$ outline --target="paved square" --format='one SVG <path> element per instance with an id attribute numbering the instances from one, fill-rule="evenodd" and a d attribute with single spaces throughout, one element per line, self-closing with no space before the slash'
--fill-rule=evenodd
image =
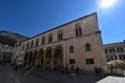
<path id="1" fill-rule="evenodd" d="M 22 73 L 21 71 L 16 72 L 12 70 L 12 68 L 8 65 L 2 65 L 4 66 L 0 66 L 0 82 L 3 83 L 94 83 L 104 78 L 104 76 L 100 75 L 95 75 L 94 73 L 90 74 L 85 73 L 77 75 L 67 74 L 63 74 L 59 72 L 43 72 L 33 71 L 26 73 L 28 72 L 23 73 L 25 72 Z"/>

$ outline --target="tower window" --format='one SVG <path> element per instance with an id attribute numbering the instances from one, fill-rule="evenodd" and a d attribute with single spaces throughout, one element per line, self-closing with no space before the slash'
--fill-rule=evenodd
<path id="1" fill-rule="evenodd" d="M 62 40 L 63 38 L 63 33 L 60 31 L 59 30 L 58 36 L 58 40 Z"/>
<path id="2" fill-rule="evenodd" d="M 91 51 L 91 45 L 87 43 L 85 46 L 85 51 L 87 52 Z"/>
<path id="3" fill-rule="evenodd" d="M 51 43 L 53 39 L 52 34 L 50 34 L 48 38 L 48 43 Z"/>
<path id="4" fill-rule="evenodd" d="M 73 53 L 74 51 L 74 47 L 72 46 L 71 45 L 69 49 L 70 53 Z"/>
<path id="5" fill-rule="evenodd" d="M 76 27 L 76 31 L 75 29 L 76 35 L 76 37 L 82 36 L 82 29 L 79 23 L 78 25 L 77 23 Z"/>
<path id="6" fill-rule="evenodd" d="M 42 37 L 42 42 L 41 43 L 42 45 L 45 44 L 45 36 Z"/>

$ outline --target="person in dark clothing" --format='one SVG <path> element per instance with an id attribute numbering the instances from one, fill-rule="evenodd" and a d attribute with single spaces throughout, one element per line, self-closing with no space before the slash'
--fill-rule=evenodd
<path id="1" fill-rule="evenodd" d="M 98 69 L 100 75 L 102 72 L 102 68 L 101 67 L 99 68 Z"/>
<path id="2" fill-rule="evenodd" d="M 65 69 L 65 73 L 69 72 L 68 71 L 68 66 L 66 65 Z"/>
<path id="3" fill-rule="evenodd" d="M 17 64 L 14 69 L 17 73 L 18 68 Z"/>
<path id="4" fill-rule="evenodd" d="M 74 65 L 72 65 L 70 70 L 72 71 L 70 72 L 74 72 Z"/>
<path id="5" fill-rule="evenodd" d="M 79 71 L 79 67 L 76 68 L 76 72 L 78 75 Z"/>
<path id="6" fill-rule="evenodd" d="M 96 74 L 100 73 L 98 72 L 98 68 L 96 67 L 95 66 L 94 70 Z"/>

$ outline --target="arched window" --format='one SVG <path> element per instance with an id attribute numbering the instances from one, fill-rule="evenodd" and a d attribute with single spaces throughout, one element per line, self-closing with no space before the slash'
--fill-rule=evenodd
<path id="1" fill-rule="evenodd" d="M 39 39 L 37 37 L 36 42 L 36 46 L 40 45 L 39 44 Z"/>
<path id="2" fill-rule="evenodd" d="M 46 50 L 46 58 L 51 58 L 52 56 L 52 48 L 48 47 Z"/>
<path id="3" fill-rule="evenodd" d="M 74 52 L 74 48 L 75 47 L 71 46 L 69 48 L 70 53 L 73 53 Z"/>
<path id="4" fill-rule="evenodd" d="M 45 36 L 43 36 L 42 39 L 41 45 L 45 44 Z"/>
<path id="5" fill-rule="evenodd" d="M 29 42 L 27 42 L 27 49 L 29 49 Z"/>
<path id="6" fill-rule="evenodd" d="M 62 40 L 63 39 L 63 35 L 62 31 L 59 31 L 58 34 L 58 40 Z"/>
<path id="7" fill-rule="evenodd" d="M 82 34 L 82 30 L 80 25 L 79 27 L 79 34 L 81 37 Z"/>
<path id="8" fill-rule="evenodd" d="M 91 51 L 91 46 L 88 42 L 85 46 L 85 51 L 87 52 Z"/>
<path id="9" fill-rule="evenodd" d="M 31 44 L 31 49 L 33 46 L 34 41 L 32 39 Z"/>
<path id="10" fill-rule="evenodd" d="M 25 44 L 22 44 L 22 50 L 26 49 L 25 48 Z"/>
<path id="11" fill-rule="evenodd" d="M 78 29 L 78 28 L 76 28 L 76 37 L 78 37 L 78 32 L 79 34 Z"/>
<path id="12" fill-rule="evenodd" d="M 76 27 L 76 31 L 75 29 L 76 35 L 76 37 L 82 36 L 82 29 L 79 23 L 78 25 L 77 23 Z"/>
<path id="13" fill-rule="evenodd" d="M 49 34 L 48 39 L 48 43 L 52 43 L 53 38 L 52 34 Z"/>

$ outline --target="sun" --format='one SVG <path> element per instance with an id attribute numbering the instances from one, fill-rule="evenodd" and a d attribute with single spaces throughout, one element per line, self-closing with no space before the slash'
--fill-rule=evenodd
<path id="1" fill-rule="evenodd" d="M 117 1 L 118 0 L 101 0 L 99 3 L 99 7 L 102 8 L 109 8 L 114 6 Z"/>

